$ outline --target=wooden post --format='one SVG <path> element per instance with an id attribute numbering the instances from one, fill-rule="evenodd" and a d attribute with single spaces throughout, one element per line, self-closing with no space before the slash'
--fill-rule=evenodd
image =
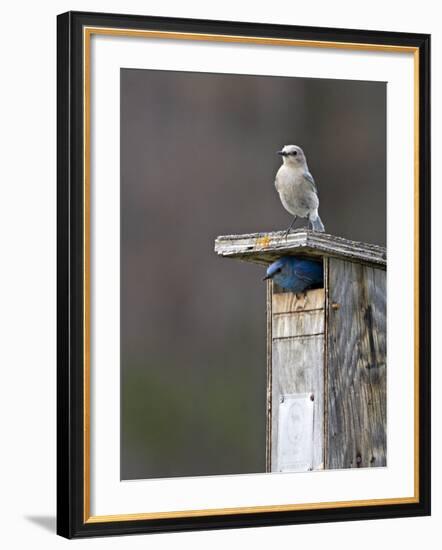
<path id="1" fill-rule="evenodd" d="M 386 248 L 305 230 L 292 232 L 286 240 L 282 232 L 275 233 L 222 236 L 216 239 L 215 250 L 219 255 L 267 265 L 282 256 L 291 254 L 319 258 L 324 262 L 324 286 L 299 295 L 279 289 L 271 280 L 267 285 L 267 416 L 266 461 L 267 471 L 293 471 L 386 466 Z"/>

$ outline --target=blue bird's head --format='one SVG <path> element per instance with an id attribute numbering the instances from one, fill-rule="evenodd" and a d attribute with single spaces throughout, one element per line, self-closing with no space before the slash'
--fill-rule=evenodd
<path id="1" fill-rule="evenodd" d="M 279 273 L 281 273 L 284 267 L 287 262 L 288 257 L 282 257 L 274 262 L 267 268 L 266 275 L 263 279 L 264 280 L 272 279 Z"/>
<path id="2" fill-rule="evenodd" d="M 268 268 L 264 280 L 271 279 L 282 288 L 296 293 L 300 293 L 311 288 L 316 288 L 323 285 L 323 268 L 322 261 L 313 260 L 291 256 L 284 256 L 272 263 Z"/>

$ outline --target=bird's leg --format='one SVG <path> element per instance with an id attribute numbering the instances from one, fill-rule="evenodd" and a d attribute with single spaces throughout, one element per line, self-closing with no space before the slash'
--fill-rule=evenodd
<path id="1" fill-rule="evenodd" d="M 297 293 L 295 293 L 297 301 L 299 301 L 303 300 L 304 302 L 305 303 L 307 299 L 307 290 L 304 290 L 304 291 Z"/>
<path id="2" fill-rule="evenodd" d="M 288 235 L 294 224 L 297 218 L 297 216 L 295 215 L 290 225 L 286 231 L 284 237 L 286 240 L 288 236 Z"/>

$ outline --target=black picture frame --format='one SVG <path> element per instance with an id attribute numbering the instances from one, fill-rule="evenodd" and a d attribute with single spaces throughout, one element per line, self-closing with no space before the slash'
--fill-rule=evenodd
<path id="1" fill-rule="evenodd" d="M 57 364 L 57 534 L 67 538 L 210 529 L 231 528 L 430 515 L 430 213 L 430 36 L 426 34 L 401 33 L 232 22 L 77 12 L 68 12 L 57 17 L 57 178 L 58 182 L 57 203 Z M 250 512 L 191 517 L 169 517 L 115 521 L 89 521 L 86 511 L 88 495 L 85 491 L 85 473 L 88 467 L 85 463 L 84 412 L 85 393 L 84 364 L 84 238 L 85 218 L 83 188 L 84 166 L 84 120 L 83 52 L 85 27 L 100 27 L 256 37 L 263 37 L 358 44 L 412 47 L 416 50 L 419 61 L 419 141 L 419 187 L 418 266 L 420 286 L 418 290 L 419 312 L 419 379 L 418 497 L 415 502 L 299 510 Z"/>

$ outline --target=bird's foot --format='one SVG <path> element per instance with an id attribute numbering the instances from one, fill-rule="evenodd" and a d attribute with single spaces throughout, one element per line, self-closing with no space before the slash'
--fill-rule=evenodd
<path id="1" fill-rule="evenodd" d="M 305 290 L 301 292 L 296 292 L 296 300 L 300 305 L 302 310 L 303 307 L 304 308 L 307 302 L 307 291 Z"/>

